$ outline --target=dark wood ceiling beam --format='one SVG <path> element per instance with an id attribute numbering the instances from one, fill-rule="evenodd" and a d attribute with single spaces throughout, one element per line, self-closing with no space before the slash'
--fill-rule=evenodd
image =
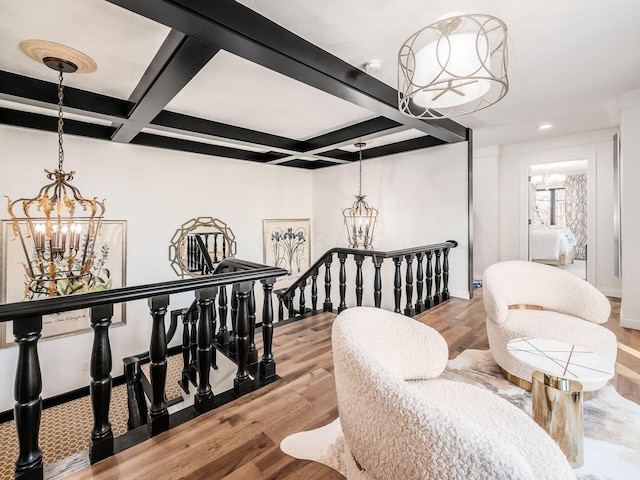
<path id="1" fill-rule="evenodd" d="M 265 18 L 246 7 L 231 0 L 218 0 L 214 2 L 199 0 L 165 0 L 161 2 L 144 2 L 133 0 L 109 0 L 110 2 L 237 55 L 386 117 L 397 122 L 424 132 L 448 143 L 453 143 L 466 140 L 466 128 L 450 119 L 434 120 L 421 120 L 405 116 L 397 109 L 397 93 L 394 89 Z"/>
<path id="2" fill-rule="evenodd" d="M 116 142 L 128 143 L 150 122 L 163 110 L 166 106 L 184 87 L 213 57 L 220 50 L 193 38 L 189 37 L 178 31 L 172 30 L 167 37 L 151 62 L 142 78 L 130 96 L 129 101 L 133 106 L 128 116 L 128 121 L 124 122 L 113 137 Z"/>
<path id="3" fill-rule="evenodd" d="M 445 144 L 442 140 L 429 136 L 421 137 L 368 149 L 363 150 L 363 160 L 407 152 Z M 358 152 L 348 152 L 336 149 L 322 154 L 326 157 L 343 160 L 355 161 L 359 159 Z"/>
<path id="4" fill-rule="evenodd" d="M 275 152 L 271 152 L 263 153 L 210 144 L 146 133 L 143 132 L 137 135 L 130 143 L 133 144 L 187 152 L 196 153 L 214 156 L 265 163 L 285 157 L 286 155 Z"/>
<path id="5" fill-rule="evenodd" d="M 292 139 L 222 123 L 164 110 L 150 123 L 157 126 L 167 127 L 173 131 L 181 131 L 186 134 L 194 132 L 202 135 L 206 138 L 216 139 L 218 138 L 238 141 L 259 146 L 264 146 L 281 150 L 293 153 L 302 151 L 299 147 L 299 142 Z"/>
<path id="6" fill-rule="evenodd" d="M 66 112 L 73 111 L 86 116 L 119 122 L 124 121 L 133 105 L 127 101 L 66 86 L 64 86 L 64 103 Z M 5 71 L 0 71 L 0 96 L 5 99 L 38 106 L 53 106 L 57 109 L 58 96 L 57 92 L 58 84 L 36 79 Z"/>
<path id="7" fill-rule="evenodd" d="M 312 138 L 303 142 L 304 149 L 307 153 L 319 151 L 328 147 L 335 145 L 356 142 L 363 137 L 367 137 L 393 129 L 402 126 L 398 123 L 385 117 L 377 117 L 333 131 L 323 135 Z"/>
<path id="8" fill-rule="evenodd" d="M 0 108 L 0 123 L 2 124 L 45 131 L 57 132 L 58 120 L 57 116 L 51 116 L 15 110 L 4 108 Z M 103 140 L 109 140 L 115 131 L 114 127 L 88 123 L 70 119 L 64 119 L 64 133 L 68 134 Z"/>

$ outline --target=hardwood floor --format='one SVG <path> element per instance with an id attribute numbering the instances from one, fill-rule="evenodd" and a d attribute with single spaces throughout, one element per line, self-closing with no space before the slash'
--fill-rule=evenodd
<path id="1" fill-rule="evenodd" d="M 280 451 L 279 444 L 282 439 L 292 433 L 325 425 L 338 416 L 334 385 L 330 336 L 334 314 L 323 314 L 275 329 L 274 351 L 281 380 L 262 389 L 95 465 L 70 477 L 74 480 L 87 479 L 173 479 L 278 480 L 340 479 L 345 477 L 317 463 L 293 459 Z M 449 344 L 451 359 L 467 348 L 488 349 L 484 324 L 485 316 L 481 290 L 476 290 L 472 301 L 453 299 L 419 316 L 419 320 L 432 326 L 442 333 Z M 612 299 L 612 316 L 605 325 L 616 333 L 620 342 L 619 361 L 613 383 L 621 394 L 640 404 L 640 332 L 619 328 L 619 301 Z"/>

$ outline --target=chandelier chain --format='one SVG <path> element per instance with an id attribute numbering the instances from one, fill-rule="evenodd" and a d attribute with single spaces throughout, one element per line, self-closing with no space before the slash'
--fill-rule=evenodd
<path id="1" fill-rule="evenodd" d="M 63 118 L 63 100 L 64 96 L 63 89 L 63 73 L 61 69 L 59 73 L 58 98 L 58 152 L 59 156 L 58 161 L 58 171 L 63 172 L 64 151 L 63 148 L 63 127 L 64 123 Z"/>
<path id="2" fill-rule="evenodd" d="M 359 146 L 359 196 L 362 196 L 362 146 Z"/>

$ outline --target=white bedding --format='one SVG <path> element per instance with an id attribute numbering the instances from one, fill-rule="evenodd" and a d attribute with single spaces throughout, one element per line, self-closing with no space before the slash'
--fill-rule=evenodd
<path id="1" fill-rule="evenodd" d="M 531 259 L 542 260 L 559 260 L 561 255 L 565 255 L 565 259 L 570 262 L 573 257 L 573 252 L 574 248 L 577 244 L 577 240 L 569 228 L 560 226 L 547 226 L 543 227 L 535 227 L 530 230 L 530 251 Z"/>

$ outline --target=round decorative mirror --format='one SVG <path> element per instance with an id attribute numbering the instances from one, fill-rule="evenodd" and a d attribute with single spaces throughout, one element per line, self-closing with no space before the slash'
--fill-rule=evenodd
<path id="1" fill-rule="evenodd" d="M 169 246 L 169 260 L 174 271 L 181 277 L 189 276 L 193 277 L 210 274 L 223 259 L 235 257 L 237 247 L 234 234 L 226 223 L 216 218 L 210 217 L 197 217 L 187 221 L 174 233 Z"/>

